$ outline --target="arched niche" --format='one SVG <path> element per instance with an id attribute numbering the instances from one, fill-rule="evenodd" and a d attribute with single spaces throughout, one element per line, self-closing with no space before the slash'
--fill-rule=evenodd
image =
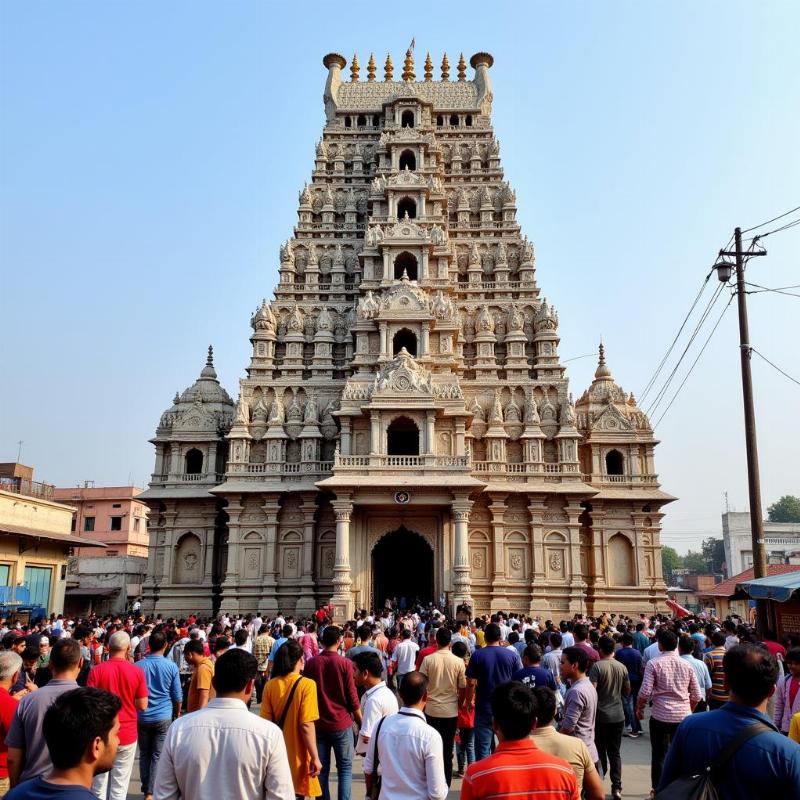
<path id="1" fill-rule="evenodd" d="M 199 537 L 191 532 L 186 532 L 179 540 L 175 549 L 173 572 L 173 581 L 178 584 L 192 584 L 196 585 L 202 583 L 203 569 L 202 546 Z"/>
<path id="2" fill-rule="evenodd" d="M 410 197 L 404 196 L 397 202 L 397 218 L 403 220 L 406 216 L 410 219 L 415 219 L 417 216 L 417 205 L 416 200 Z"/>
<path id="3" fill-rule="evenodd" d="M 620 476 L 624 475 L 624 456 L 618 449 L 612 449 L 606 453 L 605 458 L 606 470 L 606 474 L 612 476 Z"/>
<path id="4" fill-rule="evenodd" d="M 196 448 L 191 448 L 185 455 L 185 474 L 201 474 L 203 470 L 203 455 L 202 451 Z"/>
<path id="5" fill-rule="evenodd" d="M 608 546 L 608 557 L 610 584 L 617 586 L 631 586 L 636 584 L 636 575 L 634 561 L 634 549 L 629 539 L 623 534 L 618 532 L 609 539 Z"/>
<path id="6" fill-rule="evenodd" d="M 399 162 L 399 169 L 402 170 L 406 169 L 410 171 L 416 171 L 416 156 L 412 149 L 405 149 L 400 153 Z"/>
<path id="7" fill-rule="evenodd" d="M 417 357 L 417 337 L 414 332 L 407 328 L 402 328 L 393 335 L 393 354 L 397 355 L 403 347 L 413 356 Z"/>
<path id="8" fill-rule="evenodd" d="M 387 429 L 387 455 L 415 456 L 420 454 L 420 432 L 416 423 L 407 416 L 399 416 L 390 423 Z"/>
<path id="9" fill-rule="evenodd" d="M 404 128 L 415 128 L 415 116 L 413 110 L 406 110 L 402 112 L 401 119 L 401 127 Z"/>
<path id="10" fill-rule="evenodd" d="M 261 572 L 261 564 L 263 539 L 262 535 L 256 531 L 249 531 L 243 536 L 241 547 L 241 557 L 242 561 L 241 572 L 243 579 L 248 580 L 256 580 L 260 578 Z"/>
<path id="11" fill-rule="evenodd" d="M 418 262 L 416 257 L 411 253 L 407 251 L 403 251 L 395 258 L 394 265 L 394 275 L 395 279 L 400 280 L 405 272 L 409 280 L 417 280 L 418 274 Z"/>

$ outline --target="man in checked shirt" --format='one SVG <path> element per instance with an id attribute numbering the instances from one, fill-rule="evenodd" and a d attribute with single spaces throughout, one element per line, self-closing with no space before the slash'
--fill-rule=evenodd
<path id="1" fill-rule="evenodd" d="M 657 640 L 661 656 L 647 662 L 637 702 L 637 718 L 642 721 L 647 701 L 652 700 L 651 716 L 649 726 L 651 745 L 651 775 L 652 787 L 658 787 L 667 751 L 680 722 L 694 710 L 701 698 L 701 693 L 695 670 L 685 661 L 680 658 L 677 651 L 678 640 L 674 631 L 663 626 L 658 629 Z"/>

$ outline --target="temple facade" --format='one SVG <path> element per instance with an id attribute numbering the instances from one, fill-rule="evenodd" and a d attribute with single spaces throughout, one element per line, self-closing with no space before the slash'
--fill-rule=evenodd
<path id="1" fill-rule="evenodd" d="M 469 606 L 480 612 L 509 609 L 560 619 L 578 613 L 659 611 L 666 607 L 660 552 L 662 506 L 674 499 L 660 489 L 654 465 L 655 438 L 647 417 L 613 379 L 601 346 L 595 380 L 575 404 L 559 356 L 558 317 L 536 282 L 534 248 L 516 222 L 516 196 L 501 169 L 500 148 L 492 127 L 491 54 L 477 53 L 471 59 L 472 79 L 462 55 L 452 80 L 446 55 L 437 81 L 428 55 L 419 81 L 410 50 L 397 81 L 390 56 L 379 81 L 372 56 L 363 81 L 355 55 L 346 81 L 342 55 L 326 55 L 325 126 L 315 152 L 313 173 L 299 195 L 298 223 L 279 253 L 279 281 L 271 301 L 261 301 L 250 319 L 252 351 L 235 403 L 217 380 L 211 349 L 199 378 L 162 416 L 155 435 L 156 467 L 144 498 L 150 506 L 150 549 L 143 607 L 161 613 L 217 612 L 307 613 L 330 599 L 340 620 L 357 609 L 383 606 L 388 597 Z"/>

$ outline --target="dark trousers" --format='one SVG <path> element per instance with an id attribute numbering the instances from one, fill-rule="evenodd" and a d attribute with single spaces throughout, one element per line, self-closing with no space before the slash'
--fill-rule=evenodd
<path id="1" fill-rule="evenodd" d="M 651 717 L 649 724 L 651 747 L 651 776 L 652 788 L 658 788 L 667 752 L 673 737 L 680 723 L 673 723 L 663 722 Z"/>
<path id="2" fill-rule="evenodd" d="M 614 723 L 595 722 L 595 744 L 597 748 L 603 777 L 610 771 L 612 790 L 622 788 L 622 766 L 620 750 L 624 721 Z"/>
<path id="3" fill-rule="evenodd" d="M 457 717 L 442 718 L 425 715 L 428 724 L 440 733 L 443 743 L 443 752 L 445 777 L 448 788 L 451 784 L 453 768 L 453 751 L 457 726 Z"/>
<path id="4" fill-rule="evenodd" d="M 144 795 L 153 793 L 156 770 L 171 719 L 167 719 L 151 723 L 145 723 L 139 722 L 137 727 L 138 737 L 141 790 Z"/>

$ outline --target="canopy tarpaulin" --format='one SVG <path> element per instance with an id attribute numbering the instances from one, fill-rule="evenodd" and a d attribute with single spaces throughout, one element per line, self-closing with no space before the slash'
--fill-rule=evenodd
<path id="1" fill-rule="evenodd" d="M 774 600 L 778 602 L 785 602 L 789 600 L 794 592 L 800 589 L 800 568 L 796 571 L 783 573 L 746 581 L 738 584 L 736 588 L 740 588 L 755 600 L 762 599 Z"/>
<path id="2" fill-rule="evenodd" d="M 674 600 L 669 598 L 666 600 L 666 604 L 668 607 L 678 619 L 680 619 L 691 615 L 691 612 L 679 604 Z"/>

